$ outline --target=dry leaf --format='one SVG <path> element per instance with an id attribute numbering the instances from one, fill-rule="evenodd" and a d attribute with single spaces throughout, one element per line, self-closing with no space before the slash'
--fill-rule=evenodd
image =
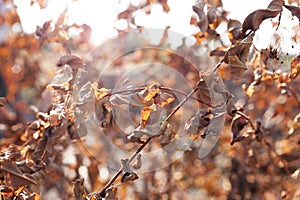
<path id="1" fill-rule="evenodd" d="M 61 57 L 57 63 L 57 66 L 60 67 L 61 67 L 67 64 L 73 69 L 77 69 L 83 66 L 83 62 L 79 57 L 72 55 L 66 55 L 62 57 Z"/>
<path id="2" fill-rule="evenodd" d="M 199 20 L 199 22 L 197 24 L 203 34 L 204 33 L 207 31 L 208 25 L 209 23 L 206 15 L 203 9 L 204 9 L 205 3 L 206 2 L 203 2 L 199 3 L 195 6 L 192 7 L 193 11 L 197 13 Z"/>
<path id="3" fill-rule="evenodd" d="M 227 27 L 228 30 L 228 34 L 229 38 L 232 43 L 242 38 L 242 32 L 241 34 L 242 25 L 240 21 L 236 20 L 234 20 L 230 19 L 228 22 Z"/>
<path id="4" fill-rule="evenodd" d="M 259 29 L 260 24 L 266 19 L 276 17 L 280 12 L 280 10 L 274 10 L 261 9 L 257 10 L 248 15 L 244 21 L 242 27 L 242 34 L 244 38 L 246 35 L 246 33 L 249 29 L 254 32 Z"/>
<path id="5" fill-rule="evenodd" d="M 291 72 L 290 74 L 290 78 L 294 79 L 299 75 L 300 71 L 300 55 L 296 55 L 298 56 L 293 57 L 290 63 Z"/>
<path id="6" fill-rule="evenodd" d="M 292 14 L 294 16 L 296 16 L 300 21 L 300 8 L 298 7 L 286 5 L 283 6 L 288 9 Z"/>
<path id="7" fill-rule="evenodd" d="M 239 140 L 243 139 L 243 136 L 241 136 L 241 129 L 242 131 L 244 127 L 248 124 L 248 120 L 245 117 L 238 115 L 237 116 L 233 118 L 231 126 L 231 130 L 233 135 L 232 138 L 231 145 L 232 145 L 236 142 L 241 141 Z"/>
<path id="8" fill-rule="evenodd" d="M 26 186 L 32 184 L 37 184 L 35 180 L 28 174 L 23 174 L 16 164 L 9 160 L 5 160 L 1 163 L 1 167 L 0 169 L 5 172 L 5 180 L 7 185 L 10 185 L 14 187 Z"/>
<path id="9" fill-rule="evenodd" d="M 184 129 L 185 134 L 187 134 L 190 139 L 195 139 L 199 138 L 202 134 L 202 130 L 207 127 L 210 123 L 211 119 L 210 112 L 208 112 L 205 110 L 201 110 L 195 114 L 191 119 L 186 122 Z"/>

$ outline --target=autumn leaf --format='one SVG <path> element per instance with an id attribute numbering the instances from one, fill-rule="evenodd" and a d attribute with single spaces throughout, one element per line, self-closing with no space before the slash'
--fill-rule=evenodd
<path id="1" fill-rule="evenodd" d="M 124 174 L 123 175 L 121 179 L 121 182 L 133 181 L 139 178 L 137 174 L 132 170 L 130 165 L 129 164 L 129 159 L 121 159 L 121 162 Z"/>
<path id="2" fill-rule="evenodd" d="M 208 19 L 203 9 L 204 9 L 205 4 L 204 0 L 203 2 L 199 3 L 196 5 L 192 7 L 193 11 L 197 13 L 199 20 L 197 24 L 203 34 L 207 31 L 208 25 L 209 24 Z"/>
<path id="3" fill-rule="evenodd" d="M 60 58 L 58 62 L 57 61 L 57 66 L 60 67 L 61 67 L 67 64 L 73 69 L 77 69 L 83 66 L 83 61 L 79 57 L 72 55 L 68 55 L 70 54 L 66 55 Z"/>
<path id="4" fill-rule="evenodd" d="M 254 32 L 259 29 L 260 24 L 266 19 L 275 17 L 282 11 L 282 7 L 284 2 L 281 0 L 274 0 L 269 4 L 267 9 L 259 9 L 253 12 L 246 17 L 243 23 L 242 28 L 242 34 L 244 38 L 246 35 L 246 33 L 249 29 Z"/>
<path id="5" fill-rule="evenodd" d="M 205 110 L 201 110 L 195 114 L 191 119 L 186 122 L 184 129 L 185 134 L 187 134 L 190 139 L 196 139 L 202 135 L 202 130 L 207 127 L 210 123 L 211 120 L 210 113 Z"/>
<path id="6" fill-rule="evenodd" d="M 290 78 L 294 79 L 299 75 L 300 71 L 300 55 L 296 55 L 298 56 L 293 57 L 290 63 L 291 72 L 290 74 Z"/>
<path id="7" fill-rule="evenodd" d="M 243 136 L 241 136 L 241 129 L 242 131 L 244 127 L 248 124 L 248 120 L 245 117 L 238 115 L 237 116 L 233 118 L 231 126 L 231 129 L 233 136 L 232 135 L 232 140 L 230 144 L 232 145 L 236 142 L 239 142 L 242 138 L 243 140 Z"/>
<path id="8" fill-rule="evenodd" d="M 292 14 L 294 16 L 296 16 L 300 21 L 300 8 L 298 7 L 286 5 L 283 6 L 288 9 Z"/>
<path id="9" fill-rule="evenodd" d="M 1 162 L 0 170 L 5 172 L 5 178 L 6 184 L 11 185 L 15 187 L 25 186 L 31 184 L 37 184 L 35 180 L 28 174 L 23 174 L 22 172 L 16 164 L 9 160 L 4 160 L 6 161 Z"/>
<path id="10" fill-rule="evenodd" d="M 247 62 L 248 55 L 250 46 L 252 45 L 252 42 L 253 34 L 246 38 L 239 44 L 233 47 L 228 50 L 224 57 L 224 62 L 230 65 L 230 70 L 231 74 L 235 77 L 240 77 L 245 70 L 247 70 L 246 62 Z"/>
<path id="11" fill-rule="evenodd" d="M 227 26 L 228 32 L 228 36 L 231 42 L 236 42 L 234 41 L 238 40 L 242 38 L 242 32 L 241 34 L 242 26 L 242 25 L 240 21 L 236 20 L 234 20 L 230 19 L 228 22 Z"/>
<path id="12" fill-rule="evenodd" d="M 143 107 L 143 109 L 141 111 L 141 126 L 146 126 L 148 120 L 152 111 L 156 108 L 156 105 L 154 104 L 150 105 L 152 106 L 147 106 Z"/>

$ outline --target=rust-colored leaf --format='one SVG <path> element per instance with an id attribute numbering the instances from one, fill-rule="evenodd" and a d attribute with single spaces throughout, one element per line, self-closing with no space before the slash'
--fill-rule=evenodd
<path id="1" fill-rule="evenodd" d="M 299 75 L 300 71 L 300 54 L 292 58 L 291 62 L 290 63 L 291 72 L 290 74 L 290 78 L 294 79 Z"/>

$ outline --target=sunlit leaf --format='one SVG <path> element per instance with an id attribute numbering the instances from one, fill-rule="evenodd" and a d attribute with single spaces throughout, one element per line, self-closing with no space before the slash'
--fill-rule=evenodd
<path id="1" fill-rule="evenodd" d="M 293 57 L 290 63 L 291 72 L 290 75 L 291 78 L 294 79 L 299 75 L 300 71 L 300 55 L 296 55 L 298 56 Z"/>

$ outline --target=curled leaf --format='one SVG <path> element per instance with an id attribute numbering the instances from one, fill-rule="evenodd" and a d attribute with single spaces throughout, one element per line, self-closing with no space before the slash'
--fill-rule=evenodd
<path id="1" fill-rule="evenodd" d="M 290 74 L 290 78 L 294 79 L 299 75 L 300 71 L 300 54 L 292 58 L 291 62 L 290 63 L 291 72 Z"/>
<path id="2" fill-rule="evenodd" d="M 57 63 L 57 66 L 60 67 L 61 67 L 67 64 L 68 65 L 73 69 L 77 69 L 83 66 L 83 62 L 79 57 L 72 55 L 66 55 L 62 57 L 61 57 Z"/>
<path id="3" fill-rule="evenodd" d="M 189 138 L 194 139 L 195 139 L 202 135 L 202 133 L 201 131 L 210 124 L 211 119 L 210 112 L 208 112 L 204 110 L 201 110 L 195 114 L 190 120 L 186 122 L 184 129 L 185 133 L 187 134 Z"/>
<path id="4" fill-rule="evenodd" d="M 121 162 L 124 174 L 123 175 L 121 179 L 121 182 L 133 181 L 137 179 L 138 179 L 138 177 L 136 173 L 132 171 L 132 170 L 129 164 L 129 159 L 121 159 Z"/>
<path id="5" fill-rule="evenodd" d="M 246 35 L 246 33 L 249 29 L 254 32 L 259 29 L 260 24 L 266 19 L 276 17 L 281 11 L 282 10 L 280 4 L 283 5 L 283 2 L 280 0 L 274 0 L 269 4 L 268 9 L 260 9 L 253 12 L 246 17 L 243 23 L 242 28 L 242 34 L 244 38 Z M 282 3 L 278 2 L 281 1 Z"/>
<path id="6" fill-rule="evenodd" d="M 231 130 L 233 135 L 232 140 L 230 144 L 232 145 L 236 142 L 238 142 L 245 137 L 241 136 L 241 129 L 242 131 L 244 127 L 248 124 L 248 120 L 245 117 L 238 115 L 237 116 L 233 118 L 231 126 Z"/>

